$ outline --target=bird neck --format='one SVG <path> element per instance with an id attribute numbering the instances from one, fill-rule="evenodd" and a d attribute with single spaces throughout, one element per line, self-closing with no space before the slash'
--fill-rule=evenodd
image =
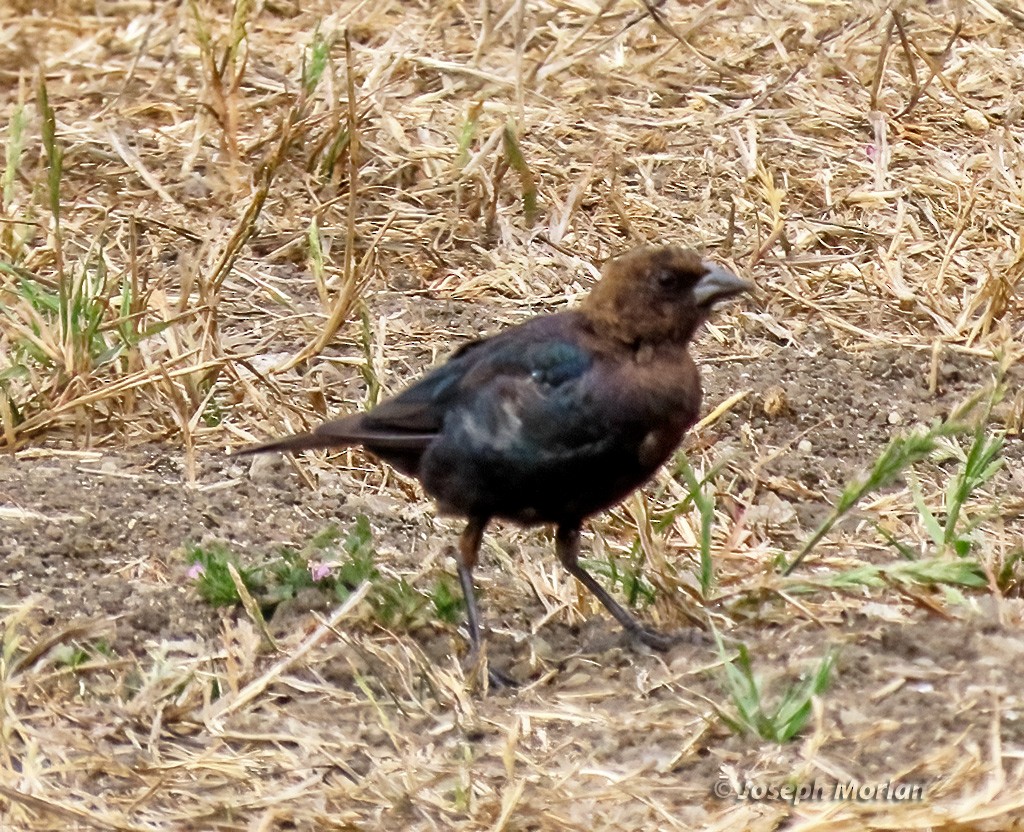
<path id="1" fill-rule="evenodd" d="M 600 339 L 618 343 L 638 353 L 642 350 L 658 349 L 663 346 L 685 346 L 693 336 L 703 319 L 698 317 L 683 319 L 669 310 L 655 306 L 635 309 L 626 304 L 615 303 L 615 298 L 595 298 L 592 294 L 583 303 L 581 311 L 589 329 Z"/>

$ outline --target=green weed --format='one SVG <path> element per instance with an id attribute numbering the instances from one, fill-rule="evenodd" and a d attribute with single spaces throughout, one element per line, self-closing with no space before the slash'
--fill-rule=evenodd
<path id="1" fill-rule="evenodd" d="M 329 303 L 322 236 L 315 215 L 310 221 L 307 231 L 307 237 L 310 271 L 323 307 L 328 307 Z"/>
<path id="2" fill-rule="evenodd" d="M 942 523 L 926 503 L 916 478 L 911 478 L 910 484 L 915 507 L 928 534 L 940 556 L 951 550 L 961 557 L 967 557 L 974 543 L 973 533 L 986 516 L 983 512 L 973 519 L 965 519 L 964 508 L 968 501 L 978 490 L 989 482 L 1005 463 L 1002 453 L 1005 438 L 1002 432 L 990 434 L 987 429 L 990 407 L 973 432 L 969 447 L 965 453 L 955 441 L 947 444 L 953 455 L 959 458 L 960 465 L 948 484 L 945 495 L 945 509 Z"/>
<path id="3" fill-rule="evenodd" d="M 975 395 L 946 420 L 937 423 L 930 428 L 890 442 L 868 474 L 846 488 L 832 513 L 816 531 L 782 574 L 789 575 L 816 543 L 829 531 L 836 521 L 869 492 L 887 485 L 902 473 L 906 476 L 915 509 L 935 554 L 930 558 L 921 558 L 919 549 L 899 539 L 892 531 L 877 523 L 875 529 L 901 555 L 902 561 L 881 566 L 866 564 L 840 574 L 804 581 L 803 586 L 815 585 L 835 588 L 856 586 L 879 587 L 892 583 L 941 586 L 952 600 L 962 600 L 956 587 L 982 588 L 990 584 L 986 572 L 980 563 L 968 558 L 976 544 L 976 533 L 979 526 L 993 511 L 981 512 L 969 517 L 966 508 L 978 491 L 988 484 L 1005 463 L 1003 456 L 1004 432 L 989 430 L 991 411 L 1006 391 L 1003 380 L 1008 365 L 1004 359 L 988 392 Z M 958 461 L 957 467 L 945 488 L 943 506 L 938 512 L 928 504 L 913 467 L 924 458 L 940 456 Z M 1015 582 L 1016 565 L 1012 558 L 1005 563 L 996 581 L 1003 587 Z M 985 397 L 986 403 L 972 430 L 963 425 L 964 418 Z M 966 432 L 971 436 L 964 449 L 956 435 Z M 790 588 L 800 591 L 800 583 Z"/>
<path id="4" fill-rule="evenodd" d="M 516 171 L 520 179 L 523 209 L 527 224 L 533 226 L 538 213 L 537 187 L 535 178 L 526 160 L 514 126 L 509 122 L 505 127 L 502 135 L 505 161 L 507 165 Z"/>
<path id="5" fill-rule="evenodd" d="M 314 588 L 342 602 L 363 583 L 369 581 L 372 586 L 368 599 L 375 619 L 384 626 L 411 629 L 426 625 L 431 619 L 452 623 L 460 619 L 463 606 L 461 597 L 445 577 L 436 581 L 429 594 L 419 591 L 404 579 L 383 577 L 375 564 L 376 554 L 369 520 L 361 514 L 347 534 L 332 525 L 315 535 L 300 549 L 283 548 L 277 557 L 262 565 L 243 568 L 234 554 L 222 544 L 188 547 L 186 557 L 192 565 L 188 572 L 202 598 L 214 606 L 247 605 L 230 570 L 235 569 L 242 585 L 258 608 L 260 617 L 270 615 L 277 605 L 306 589 Z"/>
<path id="6" fill-rule="evenodd" d="M 849 570 L 819 577 L 803 578 L 786 586 L 786 590 L 795 592 L 814 587 L 839 588 L 862 587 L 879 588 L 891 584 L 932 586 L 937 585 L 960 586 L 978 588 L 988 584 L 983 568 L 976 562 L 962 559 L 952 560 L 945 558 L 930 558 L 928 559 L 901 560 L 894 563 L 881 565 L 865 564 Z"/>
<path id="7" fill-rule="evenodd" d="M 366 397 L 366 409 L 372 408 L 378 403 L 382 389 L 373 354 L 373 336 L 369 312 L 365 304 L 361 302 L 359 306 L 360 319 L 361 323 L 359 341 L 360 348 L 364 359 L 359 366 L 360 373 L 363 378 L 367 388 Z"/>
<path id="8" fill-rule="evenodd" d="M 234 566 L 244 585 L 254 597 L 264 588 L 260 569 L 240 566 L 236 556 L 223 544 L 215 542 L 206 546 L 194 545 L 187 550 L 186 557 L 190 564 L 189 575 L 194 579 L 197 591 L 206 602 L 215 607 L 237 605 L 243 603 L 230 571 L 229 565 Z"/>
<path id="9" fill-rule="evenodd" d="M 8 259 L 0 259 L 0 272 L 10 277 L 0 292 L 0 322 L 8 336 L 8 348 L 0 359 L 0 417 L 9 439 L 17 426 L 66 399 L 69 388 L 79 393 L 95 386 L 97 372 L 131 372 L 133 351 L 143 340 L 169 327 L 169 321 L 142 328 L 140 321 L 146 309 L 146 297 L 141 297 L 130 275 L 111 274 L 108 269 L 108 240 L 103 229 L 72 264 L 63 260 L 61 181 L 63 174 L 63 150 L 56 131 L 56 117 L 48 99 L 46 84 L 40 81 L 37 96 L 46 177 L 45 190 L 47 207 L 51 216 L 49 242 L 55 275 L 48 278 L 16 263 L 21 246 L 12 236 L 19 222 L 4 223 L 0 248 Z M 3 205 L 5 214 L 11 208 L 26 126 L 23 111 L 19 108 L 12 117 L 7 145 L 8 155 L 3 174 Z"/>
<path id="10" fill-rule="evenodd" d="M 330 54 L 333 43 L 333 38 L 325 38 L 322 34 L 319 21 L 313 33 L 312 39 L 303 56 L 301 72 L 302 79 L 301 83 L 304 96 L 308 98 L 314 93 L 330 62 Z"/>
<path id="11" fill-rule="evenodd" d="M 5 214 L 11 208 L 15 195 L 15 183 L 24 148 L 24 138 L 26 123 L 24 103 L 20 101 L 13 109 L 8 128 L 8 135 L 5 158 L 5 164 L 0 184 L 2 192 L 2 204 Z"/>
<path id="12" fill-rule="evenodd" d="M 812 699 L 824 692 L 830 681 L 836 658 L 835 650 L 828 651 L 811 674 L 789 687 L 774 706 L 768 706 L 762 683 L 754 673 L 749 652 L 745 645 L 739 645 L 735 658 L 728 658 L 720 639 L 717 646 L 725 664 L 725 683 L 735 711 L 730 714 L 719 708 L 719 715 L 729 728 L 737 734 L 753 734 L 767 740 L 782 744 L 788 742 L 804 728 L 812 712 Z"/>
<path id="13" fill-rule="evenodd" d="M 946 420 L 938 421 L 928 429 L 915 431 L 907 436 L 892 439 L 876 461 L 871 470 L 846 486 L 832 511 L 804 544 L 792 561 L 783 569 L 783 575 L 790 575 L 794 570 L 829 531 L 869 493 L 888 486 L 915 464 L 931 456 L 941 445 L 940 440 L 962 432 L 966 429 L 962 419 L 977 405 L 980 397 L 976 395 Z"/>
<path id="14" fill-rule="evenodd" d="M 430 599 L 402 578 L 379 582 L 368 598 L 375 613 L 375 619 L 384 626 L 390 628 L 415 629 L 428 623 L 431 606 Z"/>
<path id="15" fill-rule="evenodd" d="M 703 478 L 699 478 L 684 454 L 679 454 L 676 460 L 675 473 L 683 476 L 688 488 L 687 497 L 671 509 L 659 522 L 656 527 L 662 530 L 670 525 L 677 515 L 692 505 L 697 509 L 700 520 L 699 542 L 700 546 L 700 566 L 698 575 L 703 597 L 708 598 L 714 579 L 714 570 L 712 558 L 712 529 L 715 507 L 714 490 L 709 486 L 721 466 L 713 467 Z"/>
<path id="16" fill-rule="evenodd" d="M 56 665 L 73 670 L 77 670 L 88 662 L 102 658 L 107 659 L 114 658 L 114 652 L 109 643 L 104 639 L 98 639 L 92 642 L 61 644 L 54 648 L 53 657 Z"/>
<path id="17" fill-rule="evenodd" d="M 457 144 L 456 167 L 460 169 L 464 167 L 469 160 L 469 148 L 477 135 L 480 115 L 483 111 L 483 103 L 476 100 L 468 109 L 466 118 L 459 133 Z"/>
<path id="18" fill-rule="evenodd" d="M 45 78 L 41 76 L 37 94 L 39 110 L 42 118 L 41 131 L 47 169 L 47 189 L 48 207 L 53 220 L 54 252 L 58 266 L 58 272 L 62 272 L 61 217 L 60 187 L 63 171 L 63 149 L 56 138 L 56 118 L 55 113 L 49 102 Z"/>
<path id="19" fill-rule="evenodd" d="M 435 583 L 430 594 L 430 600 L 435 617 L 439 620 L 449 624 L 458 624 L 465 618 L 465 605 L 461 592 L 447 576 L 442 576 Z"/>
<path id="20" fill-rule="evenodd" d="M 653 603 L 656 598 L 656 587 L 643 576 L 643 556 L 639 541 L 635 541 L 631 549 L 628 568 L 622 569 L 614 556 L 609 553 L 605 560 L 600 560 L 587 558 L 581 559 L 581 565 L 594 574 L 604 577 L 612 588 L 618 588 L 625 597 L 629 606 L 636 607 Z"/>
<path id="21" fill-rule="evenodd" d="M 1024 578 L 1022 574 L 1024 570 L 1024 548 L 1017 548 L 1004 558 L 996 576 L 996 582 L 1001 592 L 1008 596 L 1020 597 L 1024 592 Z"/>

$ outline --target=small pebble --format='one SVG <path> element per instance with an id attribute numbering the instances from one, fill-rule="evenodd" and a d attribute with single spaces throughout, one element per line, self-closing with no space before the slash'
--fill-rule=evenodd
<path id="1" fill-rule="evenodd" d="M 249 470 L 249 476 L 252 481 L 261 484 L 270 484 L 286 479 L 287 459 L 281 454 L 254 455 Z"/>
<path id="2" fill-rule="evenodd" d="M 813 447 L 812 443 L 806 438 L 801 440 L 798 444 L 797 448 L 800 453 L 807 454 L 811 452 Z"/>
<path id="3" fill-rule="evenodd" d="M 790 406 L 786 396 L 785 390 L 780 386 L 776 385 L 769 388 L 763 395 L 763 408 L 764 412 L 770 419 L 785 414 L 790 410 Z"/>
<path id="4" fill-rule="evenodd" d="M 896 411 L 892 411 L 888 416 L 887 422 L 891 425 L 897 425 L 902 423 L 903 419 L 901 415 Z"/>
<path id="5" fill-rule="evenodd" d="M 551 645 L 543 638 L 539 636 L 533 636 L 532 643 L 533 650 L 537 657 L 542 661 L 553 661 L 555 658 L 555 654 Z"/>
<path id="6" fill-rule="evenodd" d="M 976 132 L 985 132 L 988 128 L 988 121 L 984 113 L 976 109 L 967 109 L 964 113 L 964 121 L 969 128 Z"/>

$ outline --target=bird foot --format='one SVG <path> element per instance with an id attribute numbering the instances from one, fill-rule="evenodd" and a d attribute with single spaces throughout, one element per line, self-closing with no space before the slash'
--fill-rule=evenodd
<path id="1" fill-rule="evenodd" d="M 685 636 L 665 633 L 645 627 L 639 627 L 635 630 L 626 630 L 627 635 L 632 641 L 641 643 L 650 648 L 659 652 L 665 652 L 685 640 Z"/>
<path id="2" fill-rule="evenodd" d="M 488 684 L 489 688 L 497 690 L 510 690 L 518 688 L 519 684 L 508 675 L 492 667 L 488 663 L 486 669 Z M 467 677 L 479 681 L 481 678 L 480 674 L 485 660 L 482 654 L 478 651 L 471 651 L 462 662 L 463 670 Z"/>
<path id="3" fill-rule="evenodd" d="M 488 679 L 490 687 L 496 689 L 513 690 L 519 688 L 519 683 L 515 680 L 506 674 L 493 668 L 488 667 Z"/>

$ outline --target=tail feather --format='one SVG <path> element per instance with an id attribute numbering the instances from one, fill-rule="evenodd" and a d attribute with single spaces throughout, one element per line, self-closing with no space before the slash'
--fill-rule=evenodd
<path id="1" fill-rule="evenodd" d="M 298 452 L 309 450 L 332 448 L 341 448 L 352 445 L 359 444 L 358 440 L 347 441 L 336 436 L 325 436 L 310 432 L 286 437 L 260 444 L 249 446 L 233 452 L 231 456 L 244 456 L 272 452 Z"/>
<path id="2" fill-rule="evenodd" d="M 436 433 L 367 427 L 363 419 L 363 413 L 323 423 L 313 431 L 289 436 L 241 449 L 232 455 L 243 456 L 269 452 L 295 452 L 320 449 L 340 449 L 360 445 L 377 454 L 387 457 L 387 451 L 411 452 L 422 452 L 436 437 Z"/>

